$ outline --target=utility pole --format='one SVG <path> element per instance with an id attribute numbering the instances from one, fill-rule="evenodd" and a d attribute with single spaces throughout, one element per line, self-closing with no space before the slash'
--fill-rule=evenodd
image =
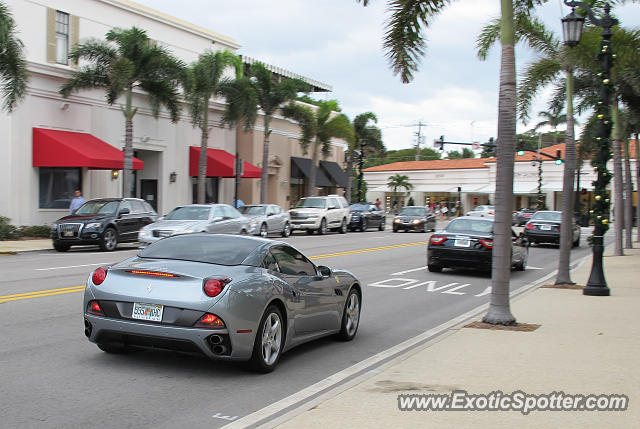
<path id="1" fill-rule="evenodd" d="M 422 136 L 421 133 L 421 127 L 427 124 L 423 124 L 420 120 L 417 125 L 418 125 L 418 131 L 416 134 L 417 138 L 416 143 L 416 148 L 415 161 L 419 161 L 420 159 L 420 148 Z"/>

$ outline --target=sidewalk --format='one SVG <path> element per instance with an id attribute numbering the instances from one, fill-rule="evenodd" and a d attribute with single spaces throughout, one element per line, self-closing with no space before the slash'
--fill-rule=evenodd
<path id="1" fill-rule="evenodd" d="M 604 263 L 606 280 L 611 290 L 611 297 L 583 296 L 581 290 L 539 288 L 512 301 L 512 312 L 519 322 L 542 325 L 533 332 L 457 328 L 437 342 L 426 345 L 385 367 L 377 374 L 285 422 L 279 428 L 390 428 L 503 428 L 623 428 L 638 427 L 640 420 L 640 311 L 640 249 L 624 249 L 625 257 L 614 257 L 611 246 L 606 249 Z M 519 390 L 529 394 L 549 394 L 555 391 L 570 394 L 626 394 L 630 399 L 627 411 L 534 411 L 527 415 L 514 411 L 399 411 L 398 394 L 449 394 L 454 390 L 465 390 L 472 394 L 487 394 L 499 390 L 507 394 Z M 592 265 L 590 258 L 572 273 L 572 280 L 578 284 L 585 285 Z"/>
<path id="2" fill-rule="evenodd" d="M 0 254 L 13 254 L 26 251 L 45 250 L 53 249 L 52 242 L 53 241 L 49 238 L 45 239 L 39 239 L 17 240 L 12 240 L 0 241 Z"/>

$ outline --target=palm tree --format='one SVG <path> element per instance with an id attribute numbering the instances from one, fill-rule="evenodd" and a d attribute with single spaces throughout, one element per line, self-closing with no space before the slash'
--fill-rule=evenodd
<path id="1" fill-rule="evenodd" d="M 389 177 L 387 185 L 392 191 L 395 197 L 398 189 L 405 189 L 405 191 L 409 191 L 413 189 L 413 185 L 409 181 L 409 177 L 405 175 L 397 174 Z M 397 199 L 395 201 L 397 204 Z"/>
<path id="2" fill-rule="evenodd" d="M 205 185 L 207 165 L 207 154 L 209 131 L 209 104 L 211 98 L 221 95 L 221 82 L 224 71 L 230 66 L 234 66 L 238 78 L 242 70 L 241 58 L 228 50 L 215 52 L 208 51 L 201 55 L 198 60 L 187 69 L 185 83 L 185 99 L 189 105 L 192 123 L 201 129 L 201 144 L 198 174 L 197 199 L 199 204 L 205 203 Z"/>
<path id="3" fill-rule="evenodd" d="M 553 132 L 554 145 L 558 143 L 558 138 L 557 129 L 558 125 L 567 124 L 567 115 L 561 113 L 561 106 L 553 106 L 551 111 L 542 111 L 538 112 L 538 116 L 546 118 L 536 124 L 533 131 L 537 131 L 540 127 L 548 126 L 552 128 Z M 577 122 L 574 117 L 574 124 L 578 123 Z"/>
<path id="4" fill-rule="evenodd" d="M 250 65 L 248 76 L 243 76 L 221 87 L 227 101 L 227 107 L 223 118 L 226 123 L 235 124 L 243 120 L 245 130 L 250 130 L 255 124 L 259 108 L 263 114 L 264 135 L 263 144 L 261 185 L 260 190 L 260 203 L 267 203 L 267 192 L 270 136 L 271 132 L 270 124 L 274 114 L 283 104 L 296 98 L 298 92 L 305 92 L 309 91 L 309 85 L 298 79 L 276 79 L 263 63 L 256 62 Z"/>
<path id="5" fill-rule="evenodd" d="M 115 28 L 106 33 L 106 41 L 93 39 L 77 45 L 72 50 L 69 57 L 77 62 L 81 59 L 86 60 L 89 64 L 76 71 L 72 75 L 60 88 L 60 92 L 66 99 L 71 93 L 84 89 L 105 88 L 107 101 L 111 106 L 124 94 L 125 104 L 121 108 L 125 121 L 125 139 L 123 177 L 123 196 L 127 197 L 132 196 L 133 185 L 132 181 L 133 153 L 133 120 L 138 108 L 132 106 L 133 90 L 141 90 L 146 92 L 154 117 L 158 116 L 160 107 L 164 105 L 168 110 L 173 123 L 179 119 L 180 107 L 178 85 L 184 66 L 181 62 L 173 57 L 168 50 L 152 41 L 142 29 L 133 27 L 129 29 Z"/>
<path id="6" fill-rule="evenodd" d="M 358 201 L 364 201 L 365 197 L 363 190 L 363 177 L 364 161 L 367 155 L 375 154 L 385 150 L 380 129 L 373 125 L 368 125 L 369 121 L 377 122 L 377 118 L 373 112 L 367 112 L 356 116 L 352 123 L 354 130 L 354 135 L 353 144 L 349 146 L 349 150 L 347 154 L 347 169 L 349 178 L 353 177 L 353 166 L 356 153 L 358 156 L 358 190 L 357 188 Z M 346 196 L 350 201 L 351 193 L 351 180 L 348 181 L 346 192 Z"/>
<path id="7" fill-rule="evenodd" d="M 23 43 L 16 35 L 16 26 L 8 7 L 0 2 L 0 82 L 2 98 L 2 109 L 8 113 L 12 112 L 18 102 L 25 97 L 28 78 L 25 56 L 23 50 Z"/>
<path id="8" fill-rule="evenodd" d="M 354 142 L 354 128 L 346 115 L 338 113 L 339 109 L 336 101 L 329 100 L 317 102 L 317 108 L 313 109 L 309 106 L 293 102 L 282 108 L 282 112 L 284 116 L 294 119 L 301 127 L 303 136 L 300 141 L 305 155 L 308 151 L 309 145 L 311 145 L 312 162 L 309 180 L 307 186 L 307 195 L 312 196 L 316 194 L 316 170 L 318 166 L 319 150 L 325 159 L 331 153 L 331 141 L 334 137 L 346 140 L 350 146 Z"/>
<path id="9" fill-rule="evenodd" d="M 573 220 L 574 199 L 573 194 L 576 160 L 576 149 L 574 133 L 572 60 L 558 38 L 545 27 L 539 20 L 527 13 L 520 13 L 515 20 L 517 39 L 525 42 L 540 54 L 539 58 L 525 68 L 520 88 L 518 105 L 521 120 L 526 123 L 529 118 L 529 112 L 533 99 L 540 89 L 561 79 L 561 72 L 566 74 L 566 98 L 551 104 L 550 111 L 543 111 L 538 114 L 547 119 L 538 123 L 533 130 L 548 125 L 554 129 L 554 140 L 557 139 L 556 127 L 562 123 L 567 123 L 565 143 L 565 155 L 563 177 L 562 209 L 563 213 L 558 271 L 555 284 L 573 284 L 570 275 L 570 256 L 572 244 L 571 227 Z M 500 27 L 500 19 L 496 19 L 489 25 L 485 26 L 477 42 L 479 59 L 485 59 L 490 48 L 497 39 L 497 33 Z M 565 101 L 567 106 L 567 115 L 560 114 Z"/>

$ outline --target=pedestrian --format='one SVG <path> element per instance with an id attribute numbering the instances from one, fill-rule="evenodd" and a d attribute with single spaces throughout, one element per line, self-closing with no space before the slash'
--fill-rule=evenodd
<path id="1" fill-rule="evenodd" d="M 241 207 L 245 205 L 245 204 L 242 200 L 238 198 L 236 201 L 235 207 L 236 209 Z"/>
<path id="2" fill-rule="evenodd" d="M 442 217 L 444 218 L 445 216 L 448 217 L 448 208 L 446 204 L 443 204 L 441 208 Z"/>
<path id="3" fill-rule="evenodd" d="M 74 194 L 75 194 L 74 198 L 71 200 L 69 208 L 69 215 L 71 215 L 86 202 L 82 195 L 82 194 L 81 190 L 75 190 Z"/>
<path id="4" fill-rule="evenodd" d="M 394 200 L 394 201 L 392 205 L 392 212 L 395 213 L 396 213 L 397 209 L 397 204 L 398 206 L 397 200 Z"/>
<path id="5" fill-rule="evenodd" d="M 379 199 L 380 198 L 376 198 L 375 204 L 378 210 L 382 209 L 381 208 L 381 203 Z"/>

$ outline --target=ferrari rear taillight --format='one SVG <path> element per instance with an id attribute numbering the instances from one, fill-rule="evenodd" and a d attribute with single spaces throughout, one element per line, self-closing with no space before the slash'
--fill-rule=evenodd
<path id="1" fill-rule="evenodd" d="M 102 267 L 95 269 L 92 275 L 92 281 L 94 285 L 100 285 L 105 280 L 107 273 L 107 268 Z"/>
<path id="2" fill-rule="evenodd" d="M 493 240 L 491 239 L 481 239 L 477 241 L 484 247 L 490 249 L 492 249 L 493 245 Z"/>
<path id="3" fill-rule="evenodd" d="M 430 241 L 431 244 L 438 245 L 444 243 L 447 239 L 447 237 L 443 236 L 431 236 Z"/>
<path id="4" fill-rule="evenodd" d="M 104 316 L 105 315 L 98 301 L 93 300 L 89 302 L 87 306 L 87 313 L 100 316 Z"/>
<path id="5" fill-rule="evenodd" d="M 209 279 L 205 279 L 203 287 L 203 290 L 206 295 L 210 297 L 214 297 L 220 294 L 223 290 L 226 285 L 232 281 L 228 278 L 211 278 Z"/>
<path id="6" fill-rule="evenodd" d="M 197 328 L 225 328 L 225 324 L 220 318 L 213 314 L 209 313 L 205 313 L 193 326 Z"/>
<path id="7" fill-rule="evenodd" d="M 533 230 L 534 228 L 533 223 L 532 225 L 529 221 L 525 226 L 526 229 L 529 230 Z"/>

